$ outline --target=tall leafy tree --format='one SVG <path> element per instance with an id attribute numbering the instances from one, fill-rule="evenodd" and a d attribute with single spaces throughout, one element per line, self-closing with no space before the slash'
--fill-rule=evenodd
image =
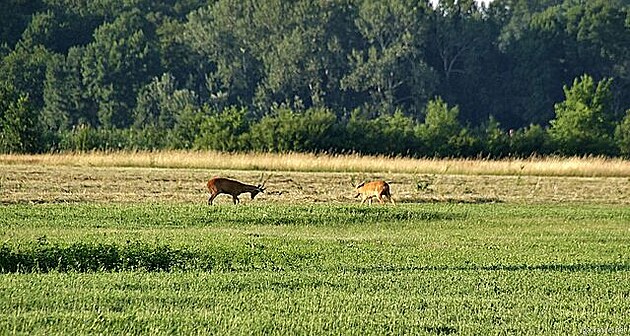
<path id="1" fill-rule="evenodd" d="M 501 42 L 508 57 L 508 68 L 505 75 L 506 81 L 506 94 L 511 95 L 511 105 L 506 118 L 502 118 L 506 124 L 512 127 L 521 127 L 528 123 L 545 124 L 553 117 L 553 104 L 562 98 L 561 84 L 568 82 L 578 74 L 568 74 L 566 65 L 567 59 L 566 50 L 572 48 L 573 42 L 565 32 L 566 21 L 560 5 L 548 7 L 541 12 L 528 13 L 528 18 L 521 29 L 504 35 Z"/>
<path id="2" fill-rule="evenodd" d="M 572 66 L 578 71 L 587 72 L 598 78 L 605 77 L 616 78 L 612 88 L 614 102 L 613 108 L 616 115 L 621 118 L 625 110 L 630 103 L 630 96 L 626 94 L 630 88 L 630 2 L 621 0 L 594 0 L 577 3 L 566 1 L 564 7 L 566 8 L 567 24 L 565 30 L 576 40 L 576 46 L 572 53 L 576 61 Z"/>
<path id="3" fill-rule="evenodd" d="M 44 7 L 41 0 L 4 0 L 0 2 L 0 22 L 3 22 L 0 26 L 0 45 L 5 44 L 11 47 L 15 45 L 20 38 L 22 33 L 26 28 L 31 20 L 31 16 L 39 11 Z"/>
<path id="4" fill-rule="evenodd" d="M 83 81 L 82 67 L 83 57 L 85 49 L 78 47 L 72 47 L 65 57 L 59 55 L 55 56 L 48 66 L 46 72 L 46 79 L 44 83 L 44 108 L 42 112 L 43 124 L 52 131 L 63 131 L 68 130 L 77 125 L 86 125 L 94 127 L 98 125 L 98 106 L 95 100 L 90 97 L 86 86 Z"/>
<path id="5" fill-rule="evenodd" d="M 190 13 L 184 34 L 187 43 L 192 47 L 193 51 L 199 53 L 202 57 L 203 75 L 207 81 L 207 93 L 199 93 L 202 98 L 207 97 L 208 103 L 219 110 L 227 106 L 233 105 L 252 104 L 257 84 L 260 80 L 262 71 L 260 63 L 256 56 L 252 41 L 267 33 L 266 31 L 255 32 L 247 28 L 252 27 L 252 14 L 255 9 L 253 1 L 219 0 L 209 5 Z M 261 6 L 266 3 L 260 2 Z"/>
<path id="6" fill-rule="evenodd" d="M 506 73 L 506 94 L 512 94 L 511 118 L 517 122 L 509 125 L 520 126 L 528 122 L 544 124 L 553 117 L 552 105 L 562 99 L 561 87 L 584 73 L 590 73 L 597 78 L 608 77 L 616 77 L 615 86 L 627 87 L 627 61 L 619 61 L 628 58 L 628 38 L 630 25 L 626 23 L 630 7 L 625 1 L 523 0 L 496 1 L 507 6 L 511 12 L 509 21 L 504 25 L 499 45 L 507 55 L 509 68 Z M 614 93 L 618 105 L 614 111 L 620 115 L 623 111 L 622 106 L 627 104 L 626 95 Z"/>
<path id="7" fill-rule="evenodd" d="M 21 43 L 32 45 L 41 45 L 56 53 L 65 53 L 73 46 L 86 44 L 91 41 L 93 29 L 97 27 L 99 23 L 98 19 L 91 16 L 84 18 L 63 10 L 49 8 L 33 15 L 28 25 L 21 35 Z"/>
<path id="8" fill-rule="evenodd" d="M 428 3 L 415 1 L 401 0 L 383 1 L 365 0 L 358 2 L 359 9 L 355 24 L 363 40 L 363 48 L 353 49 L 349 57 L 350 71 L 342 80 L 342 89 L 368 94 L 370 98 L 369 104 L 378 107 L 378 111 L 393 113 L 397 106 L 404 106 L 413 111 L 419 111 L 418 105 L 431 91 L 433 73 L 419 53 L 419 48 L 424 44 L 426 27 L 422 18 L 427 15 Z"/>
<path id="9" fill-rule="evenodd" d="M 161 21 L 156 30 L 157 37 L 159 44 L 159 51 L 160 63 L 164 71 L 172 74 L 176 81 L 186 88 L 195 91 L 197 94 L 207 98 L 206 89 L 206 76 L 209 66 L 207 60 L 200 53 L 196 52 L 192 46 L 186 39 L 186 23 L 167 17 Z"/>
<path id="10" fill-rule="evenodd" d="M 611 106 L 612 100 L 611 89 L 612 79 L 604 79 L 596 84 L 592 77 L 587 74 L 575 79 L 571 87 L 564 86 L 566 100 L 555 105 L 556 118 L 552 120 L 549 132 L 551 139 L 555 142 L 560 153 L 566 155 L 601 154 L 615 154 L 615 148 L 613 140 L 615 126 Z"/>
<path id="11" fill-rule="evenodd" d="M 94 41 L 87 46 L 83 57 L 82 77 L 90 96 L 96 103 L 98 107 L 98 117 L 100 125 L 107 127 L 127 127 L 132 124 L 131 112 L 135 104 L 137 92 L 153 77 L 160 73 L 159 57 L 155 43 L 154 28 L 140 13 L 135 11 L 126 13 L 118 17 L 111 23 L 105 23 L 94 32 Z"/>
<path id="12" fill-rule="evenodd" d="M 481 29 L 483 28 L 483 16 L 474 0 L 465 0 L 461 1 L 449 0 L 440 0 L 432 16 L 432 23 L 430 31 L 430 38 L 431 42 L 429 52 L 433 51 L 438 61 L 435 64 L 446 85 L 449 86 L 451 82 L 457 80 L 456 76 L 465 72 L 465 59 L 470 56 L 482 51 L 478 46 L 479 40 L 483 38 L 483 33 Z"/>
<path id="13" fill-rule="evenodd" d="M 34 153 L 43 150 L 42 138 L 43 137 L 38 114 L 29 102 L 28 94 L 17 92 L 10 83 L 0 83 L 0 152 L 7 153 Z"/>
<path id="14" fill-rule="evenodd" d="M 175 79 L 171 74 L 165 73 L 160 78 L 155 78 L 141 89 L 137 97 L 137 102 L 134 111 L 134 128 L 143 128 L 150 127 L 165 131 L 173 128 L 178 120 L 179 113 L 187 108 L 196 108 L 197 100 L 195 93 L 186 89 L 177 89 Z"/>
<path id="15" fill-rule="evenodd" d="M 505 101 L 506 95 L 502 94 L 503 81 L 501 74 L 503 70 L 504 58 L 496 47 L 496 43 L 500 30 L 500 18 L 498 14 L 492 15 L 487 8 L 472 0 L 457 1 L 449 0 L 439 0 L 431 16 L 427 45 L 424 49 L 428 64 L 435 69 L 438 77 L 437 90 L 444 99 L 460 107 L 460 117 L 474 124 L 480 124 L 490 115 L 498 115 L 503 114 L 506 105 Z"/>
<path id="16" fill-rule="evenodd" d="M 21 93 L 28 94 L 30 103 L 37 112 L 43 107 L 43 89 L 47 65 L 51 58 L 52 54 L 45 48 L 39 45 L 18 44 L 16 48 L 3 58 L 0 64 L 0 82 L 6 82 L 11 83 L 16 91 Z"/>
<path id="17" fill-rule="evenodd" d="M 255 42 L 255 49 L 264 69 L 260 83 L 257 87 L 257 104 L 264 109 L 269 109 L 274 103 L 298 101 L 308 107 L 315 105 L 321 106 L 325 104 L 329 89 L 338 89 L 338 75 L 332 72 L 335 58 L 332 54 L 336 52 L 342 52 L 337 37 L 326 33 L 330 18 L 337 7 L 325 2 L 276 0 L 266 2 L 264 6 L 258 7 L 254 13 L 253 30 L 268 30 L 270 34 Z"/>

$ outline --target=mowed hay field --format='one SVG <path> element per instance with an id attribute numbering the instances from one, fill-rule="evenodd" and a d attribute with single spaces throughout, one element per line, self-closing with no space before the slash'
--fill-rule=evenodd
<path id="1" fill-rule="evenodd" d="M 252 155 L 248 161 L 232 154 L 164 152 L 160 153 L 95 153 L 70 155 L 0 156 L 0 334 L 375 334 L 628 334 L 630 325 L 630 163 L 622 160 L 588 159 L 551 159 L 508 161 L 417 160 L 381 157 L 289 155 Z M 217 197 L 215 206 L 207 206 L 206 181 L 217 174 L 254 184 L 266 180 L 267 191 L 251 201 L 246 193 L 237 207 L 226 194 Z M 396 205 L 360 205 L 351 184 L 373 179 L 389 180 Z"/>

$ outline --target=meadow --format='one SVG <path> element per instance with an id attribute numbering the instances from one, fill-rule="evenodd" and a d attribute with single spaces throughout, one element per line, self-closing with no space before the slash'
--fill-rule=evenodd
<path id="1" fill-rule="evenodd" d="M 433 171 L 431 159 L 388 170 L 325 168 L 282 169 L 267 167 L 261 159 L 255 169 L 232 169 L 192 160 L 185 167 L 166 164 L 116 164 L 114 160 L 95 161 L 87 154 L 74 160 L 44 156 L 0 156 L 0 334 L 375 334 L 622 334 L 630 331 L 630 252 L 630 187 L 627 162 L 615 160 L 607 170 L 599 159 L 554 160 L 558 168 L 543 173 L 505 172 L 506 162 L 466 162 L 467 166 L 485 166 L 483 173 L 454 174 Z M 214 175 L 230 176 L 253 184 L 266 179 L 267 192 L 251 200 L 243 194 L 240 206 L 232 206 L 230 196 L 218 196 L 216 206 L 206 205 L 205 181 Z M 397 205 L 359 205 L 350 184 L 379 177 L 390 181 Z M 294 157 L 276 156 L 274 162 L 306 166 Z M 440 164 L 455 168 L 461 163 L 446 161 Z M 538 165 L 540 161 L 530 160 L 516 165 Z M 388 166 L 396 167 L 396 157 Z"/>

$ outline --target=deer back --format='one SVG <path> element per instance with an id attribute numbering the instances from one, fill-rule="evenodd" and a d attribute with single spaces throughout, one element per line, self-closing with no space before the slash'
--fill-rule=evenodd
<path id="1" fill-rule="evenodd" d="M 250 192 L 254 190 L 259 189 L 255 186 L 247 184 L 234 180 L 226 178 L 215 177 L 208 181 L 208 187 L 209 191 L 216 193 L 224 193 L 228 194 L 237 195 L 246 192 Z"/>
<path id="2" fill-rule="evenodd" d="M 384 190 L 389 190 L 389 185 L 384 181 L 371 181 L 373 182 L 362 183 L 357 186 L 356 189 L 359 194 L 370 195 L 377 195 L 381 194 Z"/>

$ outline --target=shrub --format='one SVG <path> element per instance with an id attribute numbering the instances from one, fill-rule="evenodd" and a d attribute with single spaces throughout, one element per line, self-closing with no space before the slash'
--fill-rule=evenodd
<path id="1" fill-rule="evenodd" d="M 616 128 L 615 133 L 615 140 L 620 151 L 625 157 L 630 157 L 630 109 L 626 111 L 626 115 Z"/>
<path id="2" fill-rule="evenodd" d="M 223 151 L 235 151 L 247 149 L 246 147 L 245 138 L 250 126 L 250 122 L 247 116 L 247 111 L 243 108 L 229 107 L 218 113 L 214 114 L 209 114 L 204 117 L 202 117 L 198 135 L 194 141 L 194 147 L 201 149 L 211 149 Z"/>
<path id="3" fill-rule="evenodd" d="M 510 134 L 510 153 L 519 157 L 524 157 L 534 155 L 541 155 L 548 154 L 550 150 L 549 146 L 549 136 L 545 129 L 539 125 L 532 124 L 525 128 L 514 131 Z"/>
<path id="4" fill-rule="evenodd" d="M 556 118 L 550 122 L 551 126 L 549 132 L 552 141 L 560 154 L 569 155 L 599 154 L 612 155 L 616 152 L 613 139 L 614 125 L 612 118 L 612 97 L 610 89 L 612 79 L 604 79 L 595 86 L 593 78 L 585 74 L 580 79 L 575 79 L 571 88 L 564 86 L 565 101 L 555 105 Z"/>
<path id="5" fill-rule="evenodd" d="M 471 139 L 461 139 L 462 136 L 468 136 L 468 132 L 462 132 L 463 128 L 458 120 L 459 110 L 457 106 L 451 108 L 439 97 L 427 103 L 427 108 L 425 121 L 417 127 L 415 132 L 420 142 L 422 142 L 426 148 L 426 154 L 429 156 L 443 157 L 456 155 L 463 148 L 459 147 Z"/>
<path id="6" fill-rule="evenodd" d="M 499 122 L 491 115 L 483 128 L 482 126 L 480 139 L 483 146 L 483 152 L 484 156 L 488 156 L 494 158 L 499 158 L 507 155 L 509 151 L 509 137 L 507 133 L 500 128 Z"/>
<path id="7" fill-rule="evenodd" d="M 43 129 L 38 119 L 38 115 L 30 102 L 28 94 L 18 94 L 11 85 L 3 85 L 0 89 L 0 153 L 35 153 L 40 151 L 44 148 L 42 132 Z"/>
<path id="8" fill-rule="evenodd" d="M 95 128 L 85 124 L 80 125 L 71 129 L 71 130 L 62 132 L 60 139 L 59 148 L 62 150 L 78 151 L 124 149 L 126 144 L 126 140 L 123 134 L 124 130 L 115 129 Z"/>
<path id="9" fill-rule="evenodd" d="M 299 151 L 316 151 L 327 146 L 327 139 L 333 136 L 333 126 L 337 118 L 330 110 L 321 108 L 312 108 L 302 112 L 295 112 L 288 108 L 282 106 L 274 110 L 272 114 L 265 116 L 258 122 L 251 126 L 248 138 L 252 149 L 260 151 L 274 151 L 278 152 Z"/>

